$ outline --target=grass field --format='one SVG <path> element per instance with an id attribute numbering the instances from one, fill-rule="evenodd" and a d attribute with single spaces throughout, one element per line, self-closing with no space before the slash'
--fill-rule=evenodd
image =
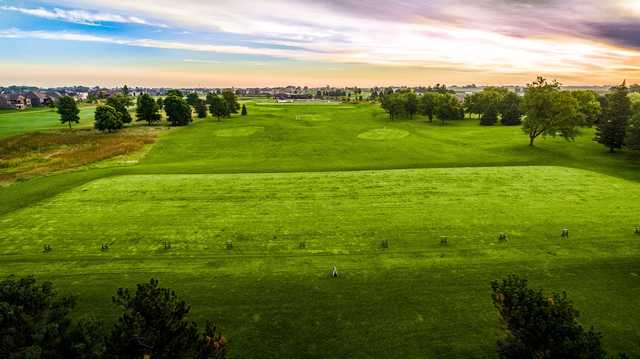
<path id="1" fill-rule="evenodd" d="M 534 286 L 566 291 L 581 312 L 581 323 L 603 331 L 605 347 L 612 353 L 623 351 L 640 358 L 640 238 L 631 231 L 640 221 L 640 167 L 636 158 L 624 152 L 612 155 L 591 140 L 591 129 L 572 143 L 548 138 L 532 149 L 518 127 L 480 127 L 474 119 L 442 126 L 421 120 L 390 122 L 380 110 L 370 105 L 272 105 L 248 103 L 249 116 L 222 121 L 204 120 L 162 136 L 138 166 L 104 166 L 29 180 L 0 189 L 0 274 L 35 274 L 79 295 L 80 310 L 109 320 L 114 318 L 110 297 L 116 289 L 155 277 L 191 302 L 195 321 L 213 318 L 231 341 L 232 357 L 372 357 L 495 357 L 495 342 L 502 333 L 490 297 L 489 281 L 513 273 L 528 276 Z M 571 230 L 570 240 L 560 240 L 560 230 L 565 227 Z M 342 274 L 339 279 L 328 278 L 333 264 Z M 507 232 L 511 240 L 500 243 L 498 233 Z M 448 247 L 438 244 L 444 234 L 450 239 Z M 43 244 L 52 245 L 53 252 L 42 254 Z M 100 252 L 101 243 L 111 244 L 108 252 Z M 163 250 L 163 241 L 172 243 L 172 250 Z M 389 249 L 382 249 L 381 241 L 389 240 Z"/>
<path id="2" fill-rule="evenodd" d="M 32 108 L 24 111 L 6 110 L 0 112 L 0 139 L 28 132 L 69 128 L 65 125 L 62 125 L 59 120 L 59 116 L 54 108 Z M 96 106 L 88 105 L 82 105 L 80 108 L 80 123 L 72 125 L 77 128 L 86 128 L 93 126 L 93 117 Z"/>

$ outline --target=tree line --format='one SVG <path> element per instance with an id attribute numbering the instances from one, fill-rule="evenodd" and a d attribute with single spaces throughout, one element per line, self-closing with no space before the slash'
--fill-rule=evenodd
<path id="1" fill-rule="evenodd" d="M 129 95 L 126 85 L 122 92 L 106 98 L 96 108 L 94 125 L 95 129 L 104 132 L 114 132 L 131 123 L 133 119 L 129 111 L 129 107 L 133 106 L 134 98 L 136 107 L 136 121 L 144 121 L 150 126 L 161 122 L 162 118 L 161 111 L 164 110 L 168 123 L 172 126 L 185 126 L 193 121 L 193 112 L 199 118 L 206 118 L 209 112 L 219 120 L 227 118 L 241 110 L 241 116 L 248 115 L 246 105 L 241 106 L 235 93 L 229 90 L 223 91 L 221 95 L 208 93 L 205 99 L 200 98 L 197 93 L 190 93 L 186 96 L 179 90 L 168 90 L 166 97 L 155 99 L 146 93 L 135 98 Z M 56 105 L 62 124 L 67 124 L 71 129 L 73 123 L 79 123 L 79 109 L 77 103 L 72 97 L 65 96 L 60 98 Z"/>
<path id="2" fill-rule="evenodd" d="M 417 115 L 426 116 L 430 122 L 435 118 L 439 119 L 443 125 L 448 121 L 463 120 L 466 114 L 478 116 L 480 125 L 491 126 L 499 122 L 506 126 L 521 125 L 524 133 L 528 135 L 530 146 L 534 146 L 536 138 L 550 136 L 560 136 L 570 140 L 576 137 L 582 127 L 596 127 L 595 140 L 605 146 L 612 152 L 625 146 L 631 149 L 640 150 L 640 94 L 622 84 L 611 89 L 610 93 L 602 96 L 591 90 L 563 91 L 559 83 L 540 77 L 528 85 L 523 97 L 505 88 L 490 87 L 466 96 L 462 102 L 443 86 L 432 87 L 420 95 L 410 90 L 394 91 L 388 88 L 383 92 L 372 95 L 379 101 L 383 110 L 388 113 L 392 121 L 401 118 L 413 119 Z"/>
<path id="3" fill-rule="evenodd" d="M 51 282 L 39 282 L 33 277 L 18 278 L 11 276 L 0 282 L 0 358 L 79 358 L 140 358 L 163 359 L 175 358 L 224 359 L 228 350 L 227 342 L 210 320 L 201 331 L 196 323 L 186 320 L 191 308 L 172 289 L 159 287 L 159 281 L 152 279 L 146 283 L 138 284 L 134 290 L 127 288 L 119 288 L 111 299 L 119 315 L 116 323 L 109 327 L 99 320 L 89 317 L 74 319 L 72 314 L 76 301 L 74 296 L 59 296 Z M 507 359 L 596 359 L 615 358 L 608 355 L 601 343 L 602 335 L 593 328 L 585 330 L 578 321 L 580 315 L 565 292 L 545 294 L 542 290 L 530 288 L 526 279 L 511 275 L 504 279 L 491 282 L 492 301 L 500 317 L 504 332 L 496 347 L 499 357 Z M 618 354 L 619 359 L 629 358 L 624 354 Z"/>

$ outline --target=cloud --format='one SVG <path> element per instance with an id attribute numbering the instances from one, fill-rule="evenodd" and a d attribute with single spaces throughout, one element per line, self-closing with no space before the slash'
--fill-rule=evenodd
<path id="1" fill-rule="evenodd" d="M 83 10 L 65 10 L 58 8 L 51 9 L 39 8 L 25 8 L 10 6 L 0 6 L 0 10 L 16 12 L 32 16 L 53 20 L 58 20 L 85 25 L 98 26 L 102 23 L 106 22 L 119 23 L 127 23 L 159 27 L 167 27 L 167 25 L 153 23 L 139 17 L 133 16 L 123 16 L 115 14 L 90 12 Z"/>

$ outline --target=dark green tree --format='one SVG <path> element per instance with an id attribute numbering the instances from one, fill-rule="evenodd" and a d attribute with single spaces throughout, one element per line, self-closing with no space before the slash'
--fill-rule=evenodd
<path id="1" fill-rule="evenodd" d="M 631 115 L 631 102 L 628 96 L 628 91 L 625 83 L 613 89 L 613 93 L 607 95 L 607 106 L 604 108 L 602 120 L 597 125 L 596 136 L 595 140 L 604 145 L 613 153 L 616 149 L 620 149 L 624 144 L 626 133 L 627 124 Z"/>
<path id="2" fill-rule="evenodd" d="M 244 103 L 242 106 L 241 114 L 242 116 L 246 116 L 248 115 L 246 106 Z"/>
<path id="3" fill-rule="evenodd" d="M 34 277 L 19 278 L 10 276 L 4 280 L 0 282 L 0 358 L 64 358 L 67 331 L 71 328 L 72 321 L 69 316 L 70 311 L 75 307 L 75 298 L 68 296 L 58 296 L 51 282 L 38 283 Z"/>
<path id="4" fill-rule="evenodd" d="M 438 94 L 433 92 L 426 92 L 419 98 L 419 102 L 418 107 L 421 114 L 428 117 L 430 123 L 432 122 L 434 116 L 438 98 Z"/>
<path id="5" fill-rule="evenodd" d="M 182 97 L 172 96 L 165 97 L 164 102 L 164 109 L 167 116 L 167 119 L 171 126 L 184 126 L 189 124 L 192 120 L 192 108 Z"/>
<path id="6" fill-rule="evenodd" d="M 143 121 L 147 122 L 150 127 L 153 124 L 161 121 L 161 116 L 160 112 L 161 106 L 148 94 L 143 94 L 138 97 L 137 103 L 136 112 L 137 121 Z"/>
<path id="7" fill-rule="evenodd" d="M 132 105 L 132 101 L 131 97 L 123 94 L 117 94 L 110 97 L 106 100 L 106 105 L 113 107 L 120 115 L 122 123 L 128 124 L 132 122 L 132 118 L 129 112 L 128 107 Z"/>
<path id="8" fill-rule="evenodd" d="M 500 105 L 501 121 L 502 125 L 509 126 L 520 125 L 522 116 L 521 103 L 521 98 L 515 92 L 509 91 L 503 97 Z"/>
<path id="9" fill-rule="evenodd" d="M 200 99 L 197 93 L 192 93 L 189 93 L 186 98 L 187 103 L 195 109 L 195 107 L 199 99 Z"/>
<path id="10" fill-rule="evenodd" d="M 114 304 L 124 312 L 114 326 L 107 341 L 107 352 L 110 357 L 137 359 L 148 353 L 152 358 L 165 359 L 192 357 L 200 340 L 196 324 L 185 319 L 191 309 L 184 301 L 179 299 L 175 292 L 167 288 L 159 288 L 157 280 L 151 279 L 149 283 L 138 284 L 135 291 L 131 291 L 127 288 L 119 288 L 113 299 Z"/>
<path id="11" fill-rule="evenodd" d="M 184 97 L 184 95 L 180 90 L 176 89 L 170 89 L 172 90 L 168 90 L 166 94 L 167 98 L 169 96 L 174 96 L 182 98 Z"/>
<path id="12" fill-rule="evenodd" d="M 75 99 L 69 96 L 60 97 L 56 103 L 57 113 L 60 114 L 60 122 L 63 124 L 68 124 L 69 128 L 72 129 L 72 123 L 79 123 L 79 110 L 76 103 Z"/>
<path id="13" fill-rule="evenodd" d="M 231 90 L 227 90 L 223 91 L 222 96 L 227 105 L 227 106 L 229 113 L 237 113 L 240 109 L 240 105 L 237 99 L 237 97 L 235 93 Z"/>
<path id="14" fill-rule="evenodd" d="M 121 93 L 125 96 L 129 96 L 130 92 L 128 86 L 125 84 L 122 89 Z"/>
<path id="15" fill-rule="evenodd" d="M 522 102 L 522 108 L 526 117 L 523 123 L 523 130 L 529 137 L 530 141 L 529 145 L 533 146 L 536 138 L 540 136 L 554 136 L 559 135 L 567 139 L 573 139 L 577 133 L 578 116 L 577 113 L 577 102 L 573 96 L 568 92 L 560 91 L 560 85 L 557 81 L 549 82 L 541 76 L 534 83 L 528 84 L 528 88 Z"/>
<path id="16" fill-rule="evenodd" d="M 198 98 L 196 102 L 195 103 L 194 108 L 197 114 L 198 119 L 199 118 L 206 118 L 207 116 L 207 105 L 205 100 Z"/>
<path id="17" fill-rule="evenodd" d="M 382 109 L 386 111 L 389 115 L 391 120 L 393 121 L 398 118 L 405 116 L 406 112 L 406 108 L 404 99 L 402 93 L 396 92 L 391 92 L 381 96 L 381 105 Z"/>
<path id="18" fill-rule="evenodd" d="M 159 97 L 156 101 L 156 102 L 158 106 L 159 110 L 163 110 L 164 108 L 164 99 L 161 97 Z"/>
<path id="19" fill-rule="evenodd" d="M 632 114 L 627 130 L 627 134 L 626 143 L 629 148 L 633 150 L 640 150 L 640 101 L 634 102 L 632 100 L 632 106 L 631 110 Z M 640 95 L 637 99 L 640 100 Z"/>
<path id="20" fill-rule="evenodd" d="M 415 93 L 411 92 L 406 92 L 403 97 L 405 110 L 405 111 L 408 116 L 412 120 L 414 115 L 418 112 L 418 99 Z"/>
<path id="21" fill-rule="evenodd" d="M 221 97 L 210 93 L 207 97 L 207 102 L 209 105 L 209 111 L 212 115 L 217 117 L 218 121 L 223 117 L 229 117 L 229 111 L 227 106 L 227 102 Z"/>
<path id="22" fill-rule="evenodd" d="M 94 125 L 95 129 L 104 132 L 113 132 L 124 127 L 121 119 L 121 115 L 116 109 L 111 106 L 107 105 L 101 105 L 96 108 L 95 115 Z"/>
<path id="23" fill-rule="evenodd" d="M 435 114 L 440 120 L 442 125 L 444 125 L 446 121 L 460 120 L 464 119 L 464 110 L 461 103 L 454 95 L 447 93 L 440 93 L 437 98 Z"/>
<path id="24" fill-rule="evenodd" d="M 586 332 L 577 321 L 579 314 L 565 293 L 553 293 L 547 297 L 542 291 L 528 288 L 527 280 L 512 275 L 501 281 L 495 281 L 491 282 L 493 302 L 501 317 L 506 329 L 506 337 L 498 342 L 497 349 L 500 358 L 509 359 L 552 359 L 556 358 L 575 359 L 597 359 L 606 357 L 606 353 L 601 346 L 601 335 L 591 329 Z"/>
<path id="25" fill-rule="evenodd" d="M 88 359 L 99 359 L 104 358 L 106 349 L 105 339 L 107 334 L 105 330 L 102 322 L 93 317 L 80 319 L 77 324 L 73 326 L 66 336 L 64 352 L 62 358 Z"/>

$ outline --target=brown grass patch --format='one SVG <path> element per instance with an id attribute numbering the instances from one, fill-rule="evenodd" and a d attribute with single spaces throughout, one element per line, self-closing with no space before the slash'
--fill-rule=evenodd
<path id="1" fill-rule="evenodd" d="M 145 145 L 153 144 L 160 129 L 136 127 L 136 128 L 128 128 L 116 133 L 106 134 L 100 133 L 93 130 L 82 130 L 36 133 L 31 133 L 0 140 L 0 184 L 7 184 L 17 180 L 80 167 L 92 163 L 120 156 L 128 156 L 140 151 Z"/>

